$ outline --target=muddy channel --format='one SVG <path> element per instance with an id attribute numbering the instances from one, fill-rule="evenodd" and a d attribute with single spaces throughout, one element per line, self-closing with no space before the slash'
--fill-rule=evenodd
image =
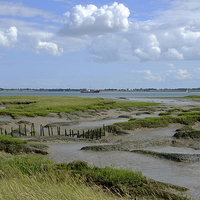
<path id="1" fill-rule="evenodd" d="M 142 171 L 143 175 L 147 177 L 155 180 L 173 184 L 189 188 L 190 190 L 185 194 L 189 197 L 197 199 L 200 197 L 200 162 L 178 162 L 162 159 L 157 158 L 147 155 L 141 155 L 141 154 L 123 151 L 123 149 L 107 151 L 102 151 L 82 150 L 80 149 L 86 146 L 102 145 L 100 146 L 113 145 L 118 145 L 121 143 L 103 143 L 99 144 L 74 142 L 69 142 L 59 142 L 61 143 L 51 142 L 46 143 L 49 147 L 48 151 L 49 153 L 48 158 L 53 161 L 57 163 L 64 162 L 70 162 L 76 160 L 82 160 L 87 162 L 91 166 L 96 166 L 100 167 L 111 166 L 115 168 L 120 168 L 136 170 Z M 166 139 L 173 135 L 175 130 L 179 126 L 172 126 L 174 127 L 163 129 L 146 131 L 138 131 L 137 133 L 126 136 L 128 137 L 120 144 L 131 144 L 135 137 L 142 139 L 149 140 L 154 137 L 158 137 L 162 136 Z M 168 146 L 156 146 L 152 147 L 147 147 L 142 149 L 160 152 L 176 153 L 189 154 L 200 154 L 200 150 L 195 150 L 188 148 L 184 148 Z"/>

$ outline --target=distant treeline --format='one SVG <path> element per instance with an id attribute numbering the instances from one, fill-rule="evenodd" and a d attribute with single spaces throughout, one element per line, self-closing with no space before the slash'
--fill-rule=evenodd
<path id="1" fill-rule="evenodd" d="M 164 91 L 168 92 L 172 91 L 176 92 L 195 91 L 200 91 L 200 88 L 176 88 L 172 89 L 166 88 L 162 89 L 150 88 L 142 88 L 136 89 L 138 88 L 132 89 L 128 89 L 130 88 L 124 89 L 116 89 L 110 88 L 108 89 L 101 89 L 101 91 L 121 91 L 138 92 L 146 92 L 144 91 L 151 92 L 160 92 Z M 39 89 L 23 88 L 8 89 L 0 88 L 0 91 L 40 91 L 45 92 L 43 91 L 60 92 L 65 92 L 71 91 L 71 92 L 75 91 L 79 91 L 86 90 L 86 88 L 78 89 L 73 89 L 69 88 L 65 89 L 47 89 L 41 88 Z M 89 89 L 92 90 L 94 89 Z"/>

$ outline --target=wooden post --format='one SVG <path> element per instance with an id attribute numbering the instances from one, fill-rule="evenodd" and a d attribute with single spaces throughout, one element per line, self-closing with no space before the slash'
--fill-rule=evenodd
<path id="1" fill-rule="evenodd" d="M 7 129 L 5 129 L 5 135 L 7 135 Z"/>
<path id="2" fill-rule="evenodd" d="M 48 134 L 50 137 L 50 127 L 48 125 Z"/>
<path id="3" fill-rule="evenodd" d="M 31 136 L 33 136 L 33 127 L 31 123 Z"/>
<path id="4" fill-rule="evenodd" d="M 51 133 L 53 137 L 53 127 L 51 127 Z"/>
<path id="5" fill-rule="evenodd" d="M 83 129 L 83 138 L 85 138 L 85 134 Z"/>
<path id="6" fill-rule="evenodd" d="M 95 131 L 94 129 L 92 132 L 91 139 L 94 139 Z"/>
<path id="7" fill-rule="evenodd" d="M 98 132 L 96 132 L 96 140 L 98 140 Z"/>
<path id="8" fill-rule="evenodd" d="M 31 126 L 31 136 L 35 136 L 35 130 L 34 123 L 32 123 Z"/>
<path id="9" fill-rule="evenodd" d="M 40 136 L 42 136 L 42 125 L 40 125 Z"/>
<path id="10" fill-rule="evenodd" d="M 13 138 L 13 127 L 11 127 L 11 135 Z"/>
<path id="11" fill-rule="evenodd" d="M 77 138 L 79 138 L 79 129 L 77 132 Z"/>
<path id="12" fill-rule="evenodd" d="M 33 127 L 33 134 L 35 137 L 35 130 L 34 123 L 32 123 Z"/>
<path id="13" fill-rule="evenodd" d="M 25 136 L 27 136 L 26 124 L 24 125 L 25 131 Z"/>
<path id="14" fill-rule="evenodd" d="M 99 132 L 99 136 L 101 139 L 101 132 Z"/>
<path id="15" fill-rule="evenodd" d="M 60 127 L 57 127 L 57 135 L 60 135 Z"/>
<path id="16" fill-rule="evenodd" d="M 72 137 L 74 137 L 74 131 L 72 129 Z"/>
<path id="17" fill-rule="evenodd" d="M 1 134 L 3 134 L 3 129 L 1 127 Z"/>
<path id="18" fill-rule="evenodd" d="M 19 125 L 19 134 L 21 137 L 21 125 Z"/>

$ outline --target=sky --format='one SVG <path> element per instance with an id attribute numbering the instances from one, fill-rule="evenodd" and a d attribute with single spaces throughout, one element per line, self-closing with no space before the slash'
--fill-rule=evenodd
<path id="1" fill-rule="evenodd" d="M 49 89 L 69 88 L 74 89 L 80 88 L 97 89 L 104 89 L 115 88 L 119 89 L 152 88 L 160 89 L 163 88 L 196 88 L 200 87 L 200 0 L 123 0 L 119 1 L 91 0 L 72 0 L 0 0 L 0 88 L 33 88 L 38 89 L 42 88 Z"/>

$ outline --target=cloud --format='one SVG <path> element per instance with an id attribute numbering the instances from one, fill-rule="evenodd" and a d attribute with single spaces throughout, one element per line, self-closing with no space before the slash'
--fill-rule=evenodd
<path id="1" fill-rule="evenodd" d="M 16 27 L 10 27 L 6 32 L 5 34 L 3 31 L 0 31 L 0 47 L 10 47 L 16 42 L 17 42 L 18 31 Z"/>
<path id="2" fill-rule="evenodd" d="M 167 52 L 165 54 L 167 58 L 172 59 L 179 60 L 183 60 L 183 54 L 178 52 L 175 48 L 169 48 Z"/>
<path id="3" fill-rule="evenodd" d="M 58 48 L 57 44 L 50 42 L 39 42 L 36 48 L 37 51 L 35 52 L 40 53 L 41 51 L 46 52 L 55 56 L 59 56 L 63 54 L 63 50 L 62 48 Z"/>
<path id="4" fill-rule="evenodd" d="M 122 60 L 126 60 L 130 58 L 131 54 L 131 48 L 129 43 L 126 39 L 122 38 L 119 36 L 109 34 L 111 35 L 100 36 L 95 39 L 89 47 L 89 51 L 91 59 L 94 61 L 99 62 L 103 62 L 105 63 L 118 61 Z"/>
<path id="5" fill-rule="evenodd" d="M 45 18 L 52 18 L 52 13 L 51 13 L 41 10 L 35 8 L 31 8 L 26 6 L 21 3 L 16 3 L 8 2 L 2 1 L 4 2 L 0 2 L 0 15 L 9 16 L 15 16 L 26 17 L 30 17 L 41 16 Z"/>
<path id="6" fill-rule="evenodd" d="M 187 70 L 179 69 L 178 70 L 175 76 L 175 77 L 182 80 L 183 79 L 191 79 L 191 75 L 190 72 L 189 74 Z"/>
<path id="7" fill-rule="evenodd" d="M 180 69 L 176 70 L 169 70 L 167 73 L 167 74 L 170 78 L 172 75 L 175 79 L 182 80 L 191 79 L 192 77 L 192 75 L 185 69 Z"/>
<path id="8" fill-rule="evenodd" d="M 149 70 L 131 70 L 131 73 L 145 74 L 144 75 L 143 79 L 150 81 L 154 81 L 159 82 L 164 81 L 163 77 L 162 79 L 161 76 L 158 74 L 153 73 Z"/>
<path id="9" fill-rule="evenodd" d="M 119 4 L 116 2 L 109 6 L 107 5 L 101 6 L 103 7 L 98 8 L 94 5 L 87 5 L 86 7 L 81 5 L 76 5 L 76 6 L 72 8 L 71 13 L 67 12 L 63 15 L 68 18 L 68 23 L 60 30 L 60 34 L 65 35 L 76 35 L 93 34 L 97 34 L 112 33 L 122 31 L 127 31 L 129 27 L 129 23 L 128 18 L 130 14 L 129 9 L 122 4 Z"/>

